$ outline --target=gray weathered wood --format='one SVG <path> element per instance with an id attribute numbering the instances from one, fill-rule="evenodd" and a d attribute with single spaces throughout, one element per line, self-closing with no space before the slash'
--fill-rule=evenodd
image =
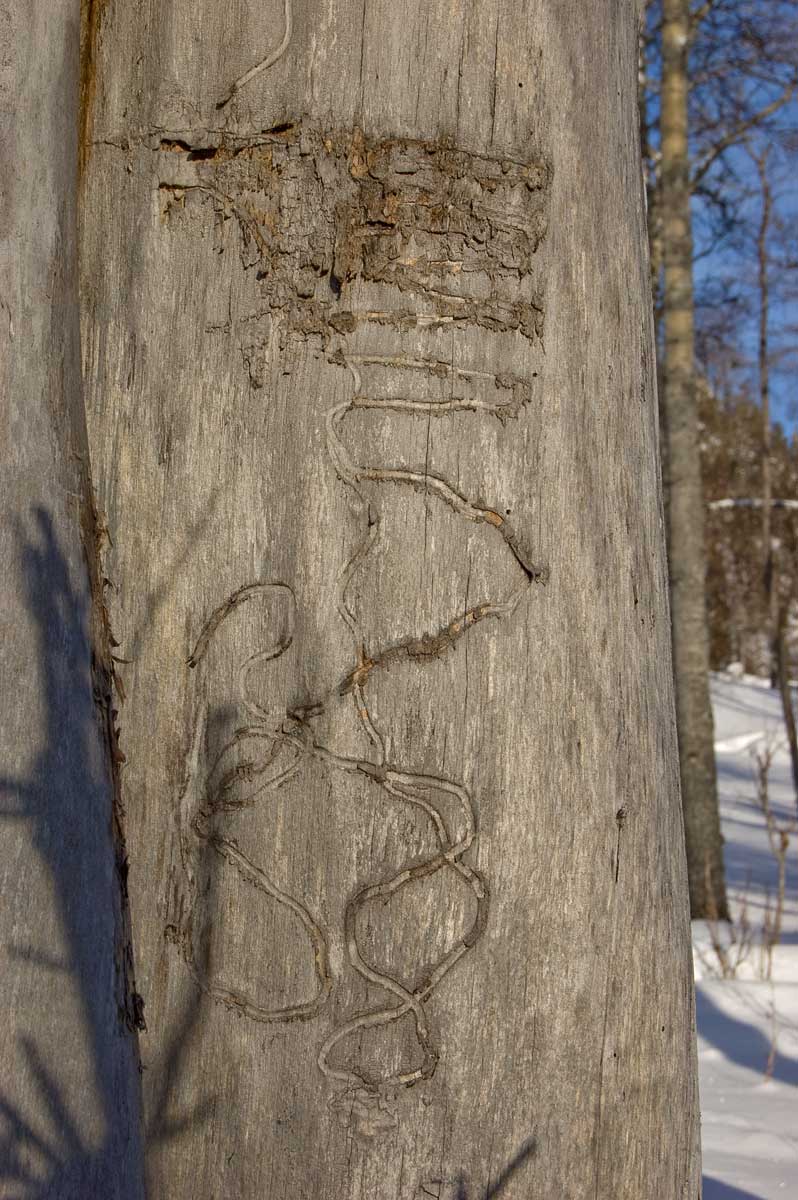
<path id="1" fill-rule="evenodd" d="M 223 6 L 205 0 L 108 6 L 96 37 L 96 97 L 86 120 L 82 282 L 92 453 L 114 544 L 107 557 L 113 630 L 125 660 L 121 740 L 137 968 L 149 1030 L 141 1040 L 152 1196 L 372 1200 L 493 1196 L 506 1171 L 503 1197 L 696 1197 L 699 1184 L 690 953 L 658 480 L 651 324 L 636 114 L 636 5 L 496 0 L 278 0 Z"/>
<path id="2" fill-rule="evenodd" d="M 90 486 L 80 374 L 76 225 L 77 205 L 78 5 L 61 0 L 0 5 L 0 397 L 2 452 L 0 535 L 0 966 L 4 1012 L 0 1028 L 0 1196 L 62 1200 L 139 1200 L 143 1193 L 138 1060 L 134 1031 L 138 1016 L 124 897 L 124 860 L 114 786 L 111 663 L 97 558 L 98 529 Z"/>

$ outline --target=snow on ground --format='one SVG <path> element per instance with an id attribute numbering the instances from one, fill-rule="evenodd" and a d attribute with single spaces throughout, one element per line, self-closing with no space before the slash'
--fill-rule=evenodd
<path id="1" fill-rule="evenodd" d="M 744 907 L 754 942 L 731 978 L 722 978 L 719 961 L 707 923 L 695 922 L 693 928 L 699 1046 L 704 1185 L 704 1200 L 792 1200 L 798 1197 L 798 833 L 790 834 L 785 912 L 781 942 L 774 950 L 771 977 L 767 979 L 761 957 L 761 932 L 767 908 L 774 909 L 778 866 L 768 843 L 765 820 L 757 801 L 754 753 L 773 746 L 774 756 L 769 775 L 769 793 L 775 815 L 786 826 L 796 811 L 779 698 L 766 682 L 749 676 L 714 675 L 712 685 L 720 800 L 728 889 L 739 935 L 741 913 Z M 729 942 L 727 926 L 719 926 L 717 933 Z M 731 944 L 727 951 L 734 962 L 739 949 Z"/>

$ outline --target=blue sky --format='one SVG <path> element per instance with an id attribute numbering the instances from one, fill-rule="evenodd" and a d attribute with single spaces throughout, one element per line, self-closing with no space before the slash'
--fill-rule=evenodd
<path id="1" fill-rule="evenodd" d="M 740 182 L 741 199 L 734 215 L 739 224 L 738 236 L 707 250 L 710 245 L 701 198 L 694 201 L 694 227 L 697 255 L 695 265 L 696 294 L 699 299 L 709 291 L 720 291 L 721 302 L 730 303 L 737 296 L 743 301 L 736 329 L 740 365 L 738 374 L 741 382 L 747 378 L 755 390 L 758 335 L 758 315 L 756 234 L 762 208 L 756 168 L 743 149 L 729 151 L 729 159 Z M 769 331 L 775 358 L 782 360 L 771 367 L 771 410 L 773 419 L 790 432 L 798 432 L 798 268 L 788 273 L 774 265 L 770 272 L 771 297 Z M 769 144 L 774 162 L 773 181 L 774 217 L 793 233 L 792 262 L 795 258 L 798 237 L 798 168 L 795 157 L 780 153 L 776 138 L 762 137 L 759 142 Z M 798 126 L 798 104 L 794 101 L 784 118 Z M 784 353 L 792 345 L 792 362 Z M 785 332 L 792 325 L 797 332 Z M 774 255 L 780 251 L 774 244 Z"/>
<path id="2" fill-rule="evenodd" d="M 691 150 L 694 164 L 742 121 L 783 95 L 798 69 L 798 0 L 713 0 L 709 6 L 695 2 L 694 8 L 706 7 L 709 13 L 700 24 L 691 58 Z M 730 146 L 708 170 L 692 203 L 699 347 L 708 324 L 725 323 L 723 364 L 728 386 L 745 388 L 757 398 L 758 307 L 756 283 L 756 237 L 760 211 L 757 170 L 743 146 Z M 790 431 L 798 433 L 798 213 L 798 95 L 793 98 L 769 118 L 767 130 L 752 128 L 746 132 L 751 146 L 757 153 L 767 144 L 774 167 L 775 214 L 785 227 L 794 230 L 791 257 L 796 264 L 791 298 L 781 288 L 787 273 L 774 270 L 771 277 L 771 334 L 774 351 L 784 328 L 792 323 L 792 362 L 771 371 L 771 416 Z M 657 146 L 658 86 L 661 73 L 659 26 L 662 15 L 661 0 L 649 0 L 647 11 L 649 36 L 646 65 L 651 140 Z M 710 203 L 700 189 L 714 195 L 716 203 Z M 734 358 L 735 364 L 730 373 L 727 364 Z"/>

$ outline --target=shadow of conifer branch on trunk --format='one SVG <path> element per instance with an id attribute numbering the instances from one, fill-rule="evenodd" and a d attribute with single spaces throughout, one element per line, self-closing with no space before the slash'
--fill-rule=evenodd
<path id="1" fill-rule="evenodd" d="M 0 774 L 0 821 L 24 827 L 23 837 L 34 851 L 30 861 L 44 874 L 56 908 L 53 917 L 31 911 L 20 941 L 3 948 L 11 959 L 38 973 L 33 977 L 53 995 L 52 1026 L 38 1039 L 18 1032 L 21 1068 L 16 1076 L 27 1081 L 27 1097 L 15 1081 L 0 1087 L 0 1192 L 13 1200 L 142 1200 L 144 1162 L 136 1036 L 120 986 L 132 987 L 132 979 L 120 978 L 116 920 L 126 898 L 113 892 L 121 884 L 114 863 L 110 790 L 93 690 L 89 621 L 91 601 L 87 585 L 76 582 L 48 512 L 40 507 L 33 512 L 32 529 L 21 523 L 16 535 L 24 574 L 26 604 L 35 624 L 37 661 L 30 664 L 42 705 L 42 738 L 27 771 L 16 775 Z M 188 1006 L 177 1025 L 166 1061 L 164 1096 L 154 1107 L 154 1137 L 166 1138 L 207 1115 L 208 1100 L 201 1101 L 184 1117 L 164 1123 L 165 1097 L 179 1075 L 183 1045 L 196 1019 L 196 1003 Z M 84 1057 L 93 1095 L 81 1095 L 73 1080 L 70 1087 L 52 1046 L 55 1040 Z M 37 929 L 58 929 L 59 946 L 35 944 Z M 57 993 L 45 976 L 56 971 L 64 976 L 63 993 Z M 73 1003 L 77 1005 L 78 1021 L 63 1015 Z M 89 1110 L 96 1114 L 93 1130 L 86 1117 Z"/>

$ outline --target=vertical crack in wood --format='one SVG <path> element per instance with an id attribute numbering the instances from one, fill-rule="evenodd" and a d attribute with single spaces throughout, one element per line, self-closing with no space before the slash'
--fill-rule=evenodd
<path id="1" fill-rule="evenodd" d="M 93 698 L 98 712 L 111 780 L 113 803 L 111 828 L 118 893 L 114 955 L 114 964 L 117 986 L 117 1004 L 120 1022 L 132 1033 L 145 1031 L 144 1002 L 136 987 L 134 956 L 127 881 L 128 865 L 120 768 L 125 759 L 119 743 L 117 697 L 124 698 L 123 686 L 115 670 L 114 639 L 105 600 L 106 581 L 102 567 L 102 544 L 109 535 L 105 523 L 98 513 L 86 454 L 80 457 L 81 491 L 80 524 L 81 540 L 89 581 L 91 602 L 89 626 Z"/>
<path id="2" fill-rule="evenodd" d="M 84 178 L 91 147 L 96 93 L 100 34 L 102 22 L 110 0 L 80 0 L 80 51 L 79 106 L 78 169 L 79 182 Z"/>

